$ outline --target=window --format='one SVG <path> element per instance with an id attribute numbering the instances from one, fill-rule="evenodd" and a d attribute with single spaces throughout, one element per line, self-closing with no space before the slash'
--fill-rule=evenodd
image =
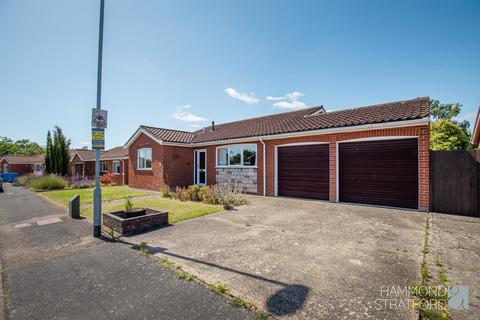
<path id="1" fill-rule="evenodd" d="M 137 167 L 137 169 L 142 170 L 151 170 L 152 155 L 152 151 L 151 148 L 144 148 L 138 150 Z"/>
<path id="2" fill-rule="evenodd" d="M 217 166 L 222 167 L 232 166 L 233 167 L 249 167 L 256 166 L 256 157 L 257 145 L 251 144 L 253 145 L 240 145 L 224 147 L 217 148 Z"/>
<path id="3" fill-rule="evenodd" d="M 40 164 L 35 164 L 35 171 L 37 172 L 41 172 L 42 170 L 42 165 Z"/>
<path id="4" fill-rule="evenodd" d="M 116 174 L 120 174 L 120 161 L 113 161 L 113 173 Z"/>
<path id="5" fill-rule="evenodd" d="M 101 166 L 100 171 L 103 172 L 108 172 L 108 164 L 105 162 L 101 162 Z"/>

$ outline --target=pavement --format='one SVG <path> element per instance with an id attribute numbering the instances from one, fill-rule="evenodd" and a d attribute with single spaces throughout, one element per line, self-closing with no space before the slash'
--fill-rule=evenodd
<path id="1" fill-rule="evenodd" d="M 5 184 L 5 192 L 0 194 L 0 254 L 3 291 L 0 290 L 5 306 L 0 302 L 0 319 L 103 319 L 253 319 L 252 314 L 247 310 L 233 307 L 225 300 L 198 283 L 178 279 L 173 271 L 126 245 L 118 242 L 108 242 L 91 237 L 92 227 L 87 221 L 69 219 L 64 208 L 53 204 L 26 189 Z"/>
<path id="2" fill-rule="evenodd" d="M 480 320 L 480 218 L 456 216 L 452 215 L 434 213 L 432 221 L 432 251 L 431 249 L 432 261 L 439 257 L 442 267 L 432 267 L 435 278 L 440 268 L 445 269 L 449 286 L 468 286 L 468 299 L 469 301 L 467 310 L 457 310 L 450 308 L 450 312 L 453 319 Z"/>
<path id="3" fill-rule="evenodd" d="M 418 319 L 418 314 L 410 309 L 391 304 L 385 305 L 385 301 L 398 301 L 406 298 L 396 292 L 392 294 L 391 288 L 402 290 L 413 283 L 420 283 L 421 250 L 424 237 L 427 214 L 413 211 L 365 206 L 282 198 L 249 197 L 250 205 L 240 207 L 235 211 L 223 212 L 181 222 L 169 227 L 130 237 L 127 240 L 135 243 L 146 242 L 151 252 L 159 256 L 168 258 L 182 265 L 183 269 L 210 283 L 223 283 L 228 285 L 234 294 L 254 302 L 259 307 L 270 312 L 277 319 Z"/>

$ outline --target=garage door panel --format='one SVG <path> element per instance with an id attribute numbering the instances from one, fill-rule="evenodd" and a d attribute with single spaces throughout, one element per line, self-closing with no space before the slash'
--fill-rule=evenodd
<path id="1" fill-rule="evenodd" d="M 312 145 L 280 147 L 278 149 L 277 169 L 278 175 L 278 195 L 283 196 L 329 200 L 329 151 L 328 144 L 316 144 Z"/>
<path id="2" fill-rule="evenodd" d="M 397 140 L 390 140 L 348 143 L 339 143 L 339 201 L 411 208 L 418 208 L 418 139 L 399 139 Z"/>

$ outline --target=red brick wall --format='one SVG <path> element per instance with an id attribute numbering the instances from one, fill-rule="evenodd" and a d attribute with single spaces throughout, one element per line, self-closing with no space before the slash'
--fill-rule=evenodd
<path id="1" fill-rule="evenodd" d="M 120 174 L 117 174 L 113 173 L 113 162 L 116 160 L 104 160 L 100 162 L 103 163 L 107 163 L 107 168 L 109 173 L 113 174 L 113 182 L 117 185 L 124 185 L 122 184 L 128 185 L 128 168 L 129 170 L 128 163 L 128 159 L 124 159 L 126 160 L 123 160 L 125 164 L 125 179 L 123 179 L 122 171 L 123 167 L 123 165 L 122 160 L 117 160 L 120 164 Z"/>
<path id="2" fill-rule="evenodd" d="M 8 167 L 8 171 L 10 172 L 17 173 L 20 175 L 25 174 L 29 174 L 33 173 L 33 165 L 31 164 L 9 164 Z M 6 160 L 3 160 L 0 164 L 1 165 L 0 170 L 0 172 L 3 172 L 3 166 L 6 162 L 7 164 Z"/>
<path id="3" fill-rule="evenodd" d="M 193 184 L 193 156 L 194 150 L 189 147 L 163 146 L 163 164 L 164 168 L 163 175 L 164 182 L 173 188 L 177 186 L 185 187 Z"/>
<path id="4" fill-rule="evenodd" d="M 187 186 L 193 184 L 193 149 L 188 147 L 163 146 L 154 141 L 142 133 L 132 144 L 129 148 L 128 176 L 129 186 L 139 188 L 158 190 L 162 187 L 167 185 L 174 189 L 177 186 Z M 141 148 L 152 148 L 152 170 L 137 170 L 137 150 Z"/>
<path id="5" fill-rule="evenodd" d="M 336 143 L 340 141 L 371 137 L 396 136 L 419 136 L 419 210 L 428 210 L 429 202 L 429 126 L 418 126 L 416 127 L 410 127 L 350 132 L 322 135 L 282 139 L 268 140 L 266 153 L 267 155 L 267 180 L 267 195 L 273 196 L 275 191 L 275 146 L 285 144 L 307 142 L 328 142 L 330 145 L 330 201 L 336 202 Z"/>

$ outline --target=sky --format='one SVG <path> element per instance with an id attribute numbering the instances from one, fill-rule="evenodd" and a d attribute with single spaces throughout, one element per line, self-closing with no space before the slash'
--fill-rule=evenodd
<path id="1" fill-rule="evenodd" d="M 458 102 L 464 105 L 460 119 L 474 120 L 480 100 L 480 0 L 435 1 L 383 1 L 257 0 L 227 1 L 106 0 L 105 13 L 102 107 L 109 111 L 106 144 L 108 148 L 124 144 L 140 124 L 189 131 L 197 130 L 213 121 L 220 123 L 321 105 L 327 110 L 333 110 L 427 96 L 445 103 Z M 96 83 L 98 36 L 99 0 L 0 0 L 0 135 L 14 139 L 27 138 L 44 145 L 47 131 L 58 125 L 71 140 L 73 148 L 89 145 L 91 137 L 91 109 L 96 106 Z"/>

